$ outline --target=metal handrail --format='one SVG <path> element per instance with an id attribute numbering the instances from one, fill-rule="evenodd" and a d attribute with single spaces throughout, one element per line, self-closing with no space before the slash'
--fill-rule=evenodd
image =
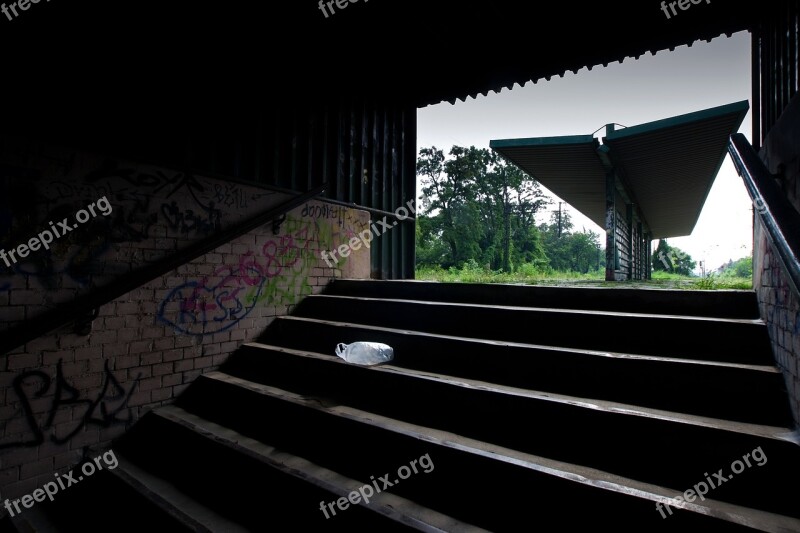
<path id="1" fill-rule="evenodd" d="M 782 193 L 774 179 L 751 145 L 742 133 L 731 135 L 728 149 L 737 171 L 742 178 L 749 194 L 786 273 L 788 279 L 796 294 L 800 295 L 800 263 L 798 259 L 800 252 L 800 214 Z"/>
<path id="2" fill-rule="evenodd" d="M 3 354 L 59 327 L 91 314 L 94 310 L 152 280 L 164 275 L 182 265 L 212 251 L 222 245 L 279 217 L 323 193 L 328 184 L 323 184 L 315 188 L 293 197 L 281 204 L 232 227 L 220 231 L 177 252 L 162 260 L 124 275 L 109 285 L 82 296 L 0 333 L 0 354 Z"/>

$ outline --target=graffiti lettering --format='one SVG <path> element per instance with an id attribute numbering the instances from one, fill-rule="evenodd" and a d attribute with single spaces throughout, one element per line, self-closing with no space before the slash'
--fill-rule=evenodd
<path id="1" fill-rule="evenodd" d="M 294 280 L 295 271 L 303 271 L 308 258 L 315 259 L 308 249 L 309 241 L 301 248 L 296 245 L 293 236 L 286 235 L 267 241 L 262 247 L 259 254 L 249 251 L 241 255 L 237 266 L 223 266 L 215 270 L 213 274 L 198 281 L 191 281 L 172 290 L 159 307 L 159 319 L 173 327 L 178 332 L 194 335 L 207 335 L 228 330 L 251 312 L 257 304 L 266 299 L 276 300 L 277 285 L 276 278 L 289 276 Z M 295 236 L 303 236 L 305 232 L 298 232 Z"/>
<path id="2" fill-rule="evenodd" d="M 33 447 L 42 444 L 45 439 L 45 431 L 51 430 L 50 440 L 58 444 L 66 443 L 88 425 L 97 425 L 103 427 L 109 427 L 114 424 L 131 422 L 132 418 L 129 410 L 125 419 L 118 415 L 128 409 L 127 405 L 141 374 L 135 380 L 127 392 L 109 370 L 109 361 L 105 360 L 102 387 L 95 400 L 80 397 L 80 392 L 63 377 L 62 360 L 58 360 L 55 380 L 51 379 L 49 375 L 40 370 L 24 372 L 14 379 L 13 388 L 21 402 L 23 411 L 33 436 L 31 440 L 14 442 L 0 445 L 0 449 L 18 447 Z M 59 436 L 53 426 L 59 408 L 72 406 L 85 406 L 84 414 L 72 429 Z M 40 398 L 50 391 L 52 384 L 54 391 L 53 399 L 44 424 L 40 425 L 32 406 L 32 400 Z M 30 380 L 40 383 L 30 396 L 25 385 Z"/>
<path id="3" fill-rule="evenodd" d="M 0 248 L 6 243 L 27 242 L 31 228 L 46 226 L 47 220 L 61 220 L 86 203 L 100 197 L 108 197 L 114 207 L 113 218 L 94 221 L 67 235 L 60 245 L 29 256 L 26 261 L 0 273 L 0 291 L 12 285 L 7 277 L 19 275 L 37 279 L 45 289 L 60 288 L 66 278 L 84 288 L 97 283 L 96 276 L 128 271 L 144 258 L 112 244 L 139 243 L 152 238 L 161 219 L 160 235 L 170 232 L 188 239 L 206 236 L 222 228 L 224 215 L 217 198 L 233 209 L 241 208 L 243 202 L 269 194 L 235 185 L 222 185 L 212 180 L 203 180 L 186 173 L 172 172 L 155 168 L 127 166 L 116 161 L 106 159 L 85 172 L 86 165 L 75 165 L 77 175 L 47 180 L 35 169 L 0 168 Z M 115 250 L 118 255 L 108 264 L 108 255 Z"/>
<path id="4" fill-rule="evenodd" d="M 214 183 L 214 193 L 213 197 L 217 204 L 229 208 L 235 208 L 239 209 L 248 208 L 248 201 L 257 201 L 274 193 L 270 192 L 262 193 L 249 193 L 239 185 L 234 183 Z"/>
<path id="5" fill-rule="evenodd" d="M 333 206 L 326 204 L 319 205 L 315 204 L 307 203 L 304 207 L 301 213 L 301 217 L 307 217 L 316 219 L 323 218 L 338 219 L 343 213 L 345 209 L 338 206 Z"/>
<path id="6" fill-rule="evenodd" d="M 213 201 L 208 208 L 201 206 L 201 208 L 207 212 L 202 216 L 196 215 L 192 209 L 181 210 L 175 201 L 170 204 L 162 204 L 161 211 L 169 227 L 174 230 L 178 230 L 185 234 L 194 233 L 207 235 L 212 232 L 221 228 L 221 214 L 220 210 L 214 208 Z"/>
<path id="7" fill-rule="evenodd" d="M 236 264 L 218 267 L 210 276 L 188 282 L 173 289 L 159 306 L 158 319 L 184 334 L 202 336 L 228 330 L 251 313 L 259 303 L 294 305 L 300 297 L 312 293 L 308 278 L 312 269 L 320 261 L 310 248 L 312 236 L 323 243 L 332 243 L 332 224 L 313 220 L 301 220 L 289 215 L 283 227 L 287 234 L 267 240 L 257 251 L 250 250 L 240 255 Z"/>

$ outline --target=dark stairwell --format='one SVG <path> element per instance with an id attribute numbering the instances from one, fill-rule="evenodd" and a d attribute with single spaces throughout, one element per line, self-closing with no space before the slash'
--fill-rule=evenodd
<path id="1" fill-rule="evenodd" d="M 794 379 L 793 405 L 798 413 L 797 337 L 790 337 L 787 317 L 796 316 L 797 301 L 777 301 L 788 283 L 780 277 L 775 250 L 756 245 L 755 260 L 763 267 L 754 281 L 767 325 L 760 322 L 753 293 L 660 293 L 634 290 L 598 291 L 505 287 L 477 288 L 400 282 L 335 282 L 324 296 L 311 297 L 289 317 L 277 318 L 257 343 L 244 344 L 220 371 L 201 374 L 224 355 L 206 355 L 206 344 L 175 362 L 169 376 L 176 402 L 149 413 L 114 445 L 120 466 L 59 494 L 54 503 L 25 510 L 16 526 L 27 531 L 143 531 L 155 527 L 178 531 L 611 528 L 619 531 L 799 530 L 797 436 L 776 362 Z M 186 42 L 199 46 L 182 5 L 172 16 L 140 8 L 140 22 L 127 33 L 100 14 L 75 24 L 88 10 L 65 4 L 48 25 L 13 23 L 7 33 L 26 45 L 7 55 L 5 67 L 29 100 L 7 107 L 3 116 L 4 136 L 14 139 L 33 133 L 34 139 L 302 192 L 330 178 L 332 200 L 372 208 L 377 218 L 415 196 L 416 108 L 748 30 L 753 36 L 753 141 L 757 149 L 772 144 L 772 168 L 789 198 L 796 191 L 795 120 L 768 143 L 766 137 L 791 99 L 797 97 L 797 0 L 736 7 L 712 5 L 703 13 L 664 22 L 654 5 L 572 4 L 537 22 L 550 31 L 532 32 L 526 8 L 464 9 L 460 3 L 389 5 L 380 13 L 352 9 L 333 24 L 319 15 L 313 2 L 303 7 L 318 17 L 274 17 L 298 32 L 354 51 L 368 41 L 382 57 L 401 57 L 366 70 L 369 76 L 341 76 L 341 62 L 287 52 L 281 31 L 267 44 L 259 16 L 249 30 L 232 23 L 236 36 L 248 36 L 257 47 L 236 40 L 205 39 L 228 75 L 208 69 L 211 54 L 185 52 Z M 94 380 L 111 359 L 130 379 L 122 384 L 131 392 L 137 383 L 130 369 L 172 365 L 165 357 L 179 350 L 158 347 L 159 340 L 176 345 L 189 337 L 164 335 L 142 312 L 127 338 L 102 343 L 102 350 L 92 355 Z M 413 276 L 413 222 L 379 249 L 373 246 L 371 277 L 393 279 Z M 351 505 L 327 520 L 323 507 L 428 455 L 431 472 L 417 472 L 364 504 Z M 396 348 L 393 364 L 364 370 L 331 355 L 336 342 L 383 340 Z M 11 356 L 18 369 L 55 376 L 59 352 L 98 351 L 100 346 L 34 347 Z M 749 456 L 750 465 L 700 500 L 671 507 L 671 517 L 656 507 Z M 51 442 L 12 452 L 22 457 L 12 468 L 30 475 L 15 485 L 38 487 L 42 461 L 54 461 Z M 472 69 L 473 53 L 451 53 L 467 45 L 481 54 L 487 40 L 475 37 L 495 28 L 495 39 L 506 43 L 507 59 Z M 255 118 L 252 109 L 262 108 L 263 50 L 281 50 L 269 71 L 284 75 L 280 94 Z M 156 19 L 182 45 L 170 54 L 161 39 L 141 39 L 141 29 Z M 98 45 L 115 50 L 108 36 L 126 44 L 115 52 L 116 71 L 106 61 L 74 61 L 93 56 Z M 421 76 L 420 53 L 435 48 L 459 68 L 444 69 L 430 61 Z M 134 392 L 140 413 L 148 402 L 173 402 L 153 391 Z M 609 32 L 603 20 L 641 22 L 623 32 Z M 36 65 L 39 76 L 21 75 L 12 64 Z M 148 64 L 147 75 L 132 75 L 130 64 Z M 36 415 L 46 421 L 48 405 L 38 401 Z M 216 28 L 223 14 L 219 9 L 208 11 Z M 121 320 L 117 304 L 103 320 Z M 190 72 L 215 72 L 199 83 Z M 47 227 L 20 218 L 22 228 Z M 151 341 L 153 353 L 132 352 Z M 259 96 L 247 98 L 241 88 L 251 86 Z M 457 11 L 466 24 L 447 24 Z M 757 244 L 771 228 L 756 229 Z M 84 416 L 71 404 L 60 410 Z M 407 28 L 398 39 L 388 28 Z M 107 444 L 103 431 L 91 442 Z"/>
<path id="2" fill-rule="evenodd" d="M 513 531 L 555 522 L 567 529 L 609 526 L 625 531 L 732 530 L 797 531 L 800 527 L 796 477 L 800 467 L 800 451 L 781 375 L 774 365 L 765 326 L 759 318 L 754 294 L 748 291 L 704 292 L 462 285 L 409 282 L 335 281 L 324 294 L 307 297 L 291 316 L 276 319 L 256 342 L 244 344 L 219 371 L 202 375 L 172 405 L 150 412 L 113 446 L 121 466 L 101 473 L 105 481 L 72 488 L 31 520 L 47 521 L 58 530 L 71 530 L 78 511 L 83 531 L 104 531 L 111 516 L 130 516 L 129 530 L 171 523 L 175 530 L 220 531 L 261 531 L 281 524 L 325 530 Z M 372 369 L 349 365 L 331 354 L 337 342 L 382 341 L 395 348 L 394 361 Z M 656 507 L 721 470 L 732 478 L 683 508 Z M 344 510 L 321 507 L 387 475 L 396 486 Z M 433 468 L 397 480 L 400 467 L 427 455 Z M 749 453 L 750 466 L 733 475 L 731 465 Z"/>

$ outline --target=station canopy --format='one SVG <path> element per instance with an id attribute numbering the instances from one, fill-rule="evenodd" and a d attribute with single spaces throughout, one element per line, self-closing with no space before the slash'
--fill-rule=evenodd
<path id="1" fill-rule="evenodd" d="M 631 202 L 637 205 L 650 229 L 652 239 L 686 236 L 692 233 L 714 181 L 726 156 L 729 136 L 738 131 L 749 109 L 747 100 L 623 129 L 609 126 L 602 141 L 591 135 L 495 140 L 491 141 L 491 148 L 534 178 L 601 227 L 606 227 L 606 176 L 612 171 Z"/>

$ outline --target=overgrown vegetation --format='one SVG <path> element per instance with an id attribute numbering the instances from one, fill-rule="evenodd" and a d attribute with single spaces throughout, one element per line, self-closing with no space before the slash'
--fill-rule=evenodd
<path id="1" fill-rule="evenodd" d="M 536 220 L 553 201 L 543 193 L 537 181 L 490 150 L 453 146 L 448 155 L 435 147 L 420 149 L 416 171 L 422 180 L 422 203 L 417 215 L 416 237 L 417 279 L 447 282 L 605 285 L 605 253 L 598 234 L 591 231 L 575 231 L 569 212 L 560 208 L 551 210 L 548 222 L 537 225 Z M 653 280 L 628 284 L 689 289 L 750 289 L 752 276 L 752 258 L 729 262 L 721 272 L 705 278 L 698 278 L 693 273 L 697 263 L 687 254 L 662 238 L 652 256 Z"/>
<path id="2" fill-rule="evenodd" d="M 598 234 L 590 231 L 575 232 L 568 213 L 559 210 L 552 213 L 549 223 L 536 224 L 537 215 L 553 201 L 542 192 L 537 181 L 489 150 L 454 146 L 446 159 L 443 151 L 433 147 L 420 150 L 416 171 L 422 178 L 422 211 L 418 213 L 417 236 L 417 267 L 423 269 L 461 270 L 465 265 L 478 264 L 485 272 L 520 273 L 547 275 L 553 271 L 589 273 L 604 267 L 604 258 Z"/>
<path id="3" fill-rule="evenodd" d="M 501 271 L 492 271 L 480 266 L 474 261 L 467 261 L 461 268 L 451 267 L 447 269 L 437 267 L 419 268 L 416 273 L 417 280 L 447 282 L 476 283 L 492 283 L 544 285 L 593 286 L 619 287 L 620 283 L 606 282 L 604 269 L 592 271 L 587 273 L 549 270 L 541 271 L 524 266 L 514 273 L 505 273 Z M 751 278 L 724 277 L 713 274 L 705 278 L 655 271 L 651 280 L 644 281 L 628 282 L 624 286 L 636 286 L 691 290 L 748 290 L 752 288 Z"/>
<path id="4" fill-rule="evenodd" d="M 735 261 L 729 261 L 721 270 L 719 274 L 720 278 L 745 278 L 752 279 L 753 275 L 753 260 L 752 255 Z"/>

